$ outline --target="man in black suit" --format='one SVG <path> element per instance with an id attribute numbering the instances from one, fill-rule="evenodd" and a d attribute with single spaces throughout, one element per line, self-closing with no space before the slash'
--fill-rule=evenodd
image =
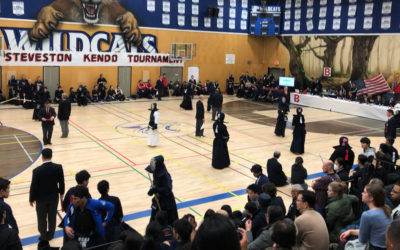
<path id="1" fill-rule="evenodd" d="M 217 114 L 221 113 L 222 106 L 223 102 L 223 98 L 222 94 L 218 88 L 213 96 L 212 94 L 211 100 L 212 112 L 212 121 L 214 121 Z"/>
<path id="2" fill-rule="evenodd" d="M 271 182 L 275 184 L 275 186 L 279 187 L 287 185 L 287 178 L 285 174 L 282 169 L 282 166 L 278 161 L 279 158 L 281 153 L 279 151 L 275 151 L 273 157 L 267 161 L 267 171 L 268 177 L 270 181 Z"/>
<path id="3" fill-rule="evenodd" d="M 43 140 L 44 145 L 50 144 L 51 146 L 51 140 L 53 129 L 54 123 L 55 125 L 54 120 L 56 116 L 56 113 L 54 109 L 49 102 L 46 102 L 44 108 L 40 110 L 39 114 L 39 118 L 42 122 Z"/>
<path id="4" fill-rule="evenodd" d="M 64 177 L 62 165 L 53 163 L 51 162 L 52 156 L 52 150 L 46 147 L 42 152 L 42 158 L 43 164 L 33 170 L 29 201 L 32 208 L 36 202 L 36 209 L 38 225 L 38 229 L 40 233 L 40 236 L 39 240 L 44 241 L 49 241 L 53 239 L 56 226 L 56 216 L 59 196 L 62 201 L 65 189 Z"/>
<path id="5" fill-rule="evenodd" d="M 163 77 L 161 74 L 159 80 L 157 80 L 156 84 L 157 94 L 158 100 L 161 101 L 161 97 L 163 96 L 163 88 L 164 90 L 163 81 Z"/>
<path id="6" fill-rule="evenodd" d="M 204 116 L 204 104 L 203 106 L 204 96 L 200 94 L 200 98 L 196 104 L 196 136 L 200 136 L 198 137 L 204 136 L 204 127 L 202 128 L 203 125 L 205 121 Z"/>
<path id="7" fill-rule="evenodd" d="M 61 100 L 59 104 L 58 113 L 58 119 L 59 119 L 62 131 L 62 135 L 61 138 L 67 138 L 69 133 L 68 122 L 71 111 L 71 104 L 67 97 L 67 96 L 64 92 L 61 96 Z"/>

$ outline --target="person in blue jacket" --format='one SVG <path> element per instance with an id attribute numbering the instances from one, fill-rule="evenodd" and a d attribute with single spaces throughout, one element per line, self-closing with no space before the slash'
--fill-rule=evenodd
<path id="1" fill-rule="evenodd" d="M 64 230 L 68 240 L 74 240 L 79 242 L 83 248 L 85 248 L 99 245 L 105 242 L 105 227 L 112 217 L 114 212 L 114 205 L 110 202 L 88 198 L 89 193 L 86 187 L 77 185 L 73 192 L 73 202 L 68 207 L 64 221 Z M 106 217 L 102 220 L 102 211 L 106 211 L 107 213 Z"/>

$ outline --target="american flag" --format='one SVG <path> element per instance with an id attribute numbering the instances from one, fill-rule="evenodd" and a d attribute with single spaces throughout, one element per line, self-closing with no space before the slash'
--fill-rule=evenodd
<path id="1" fill-rule="evenodd" d="M 384 77 L 380 72 L 376 76 L 363 80 L 364 81 L 360 80 L 356 81 L 357 90 L 357 95 L 370 94 L 375 94 L 387 92 L 391 90 L 386 81 Z M 361 81 L 363 82 L 365 87 L 363 88 Z"/>

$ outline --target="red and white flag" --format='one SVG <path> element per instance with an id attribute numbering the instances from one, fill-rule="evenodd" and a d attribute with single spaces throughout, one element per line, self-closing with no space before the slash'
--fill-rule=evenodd
<path id="1" fill-rule="evenodd" d="M 387 82 L 384 77 L 381 73 L 379 73 L 375 76 L 364 80 L 365 85 L 365 89 L 360 89 L 362 90 L 357 91 L 357 95 L 370 94 L 375 94 L 387 92 L 391 90 L 391 88 L 389 87 Z"/>

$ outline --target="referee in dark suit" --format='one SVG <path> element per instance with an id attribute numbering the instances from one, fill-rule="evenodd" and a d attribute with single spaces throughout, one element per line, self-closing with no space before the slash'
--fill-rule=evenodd
<path id="1" fill-rule="evenodd" d="M 204 127 L 202 130 L 201 128 L 204 123 L 205 119 L 204 118 L 204 106 L 203 102 L 204 100 L 204 96 L 202 95 L 200 95 L 200 99 L 199 100 L 196 104 L 196 133 L 195 135 L 200 137 L 203 136 L 204 131 Z"/>
<path id="2" fill-rule="evenodd" d="M 52 150 L 46 147 L 42 152 L 42 158 L 43 164 L 33 170 L 32 180 L 30 188 L 30 194 L 29 201 L 32 208 L 36 202 L 36 209 L 38 225 L 38 229 L 40 233 L 40 237 L 39 240 L 50 241 L 54 236 L 56 225 L 56 218 L 58 202 L 58 198 L 63 199 L 64 192 L 65 190 L 64 177 L 62 165 L 53 163 L 51 162 L 52 156 Z"/>
<path id="3" fill-rule="evenodd" d="M 53 131 L 54 121 L 55 117 L 56 119 L 56 114 L 55 109 L 51 107 L 51 104 L 47 101 L 46 100 L 45 107 L 41 109 L 38 115 L 40 120 L 42 121 L 43 141 L 44 145 L 50 144 L 51 146 L 51 139 Z"/>

